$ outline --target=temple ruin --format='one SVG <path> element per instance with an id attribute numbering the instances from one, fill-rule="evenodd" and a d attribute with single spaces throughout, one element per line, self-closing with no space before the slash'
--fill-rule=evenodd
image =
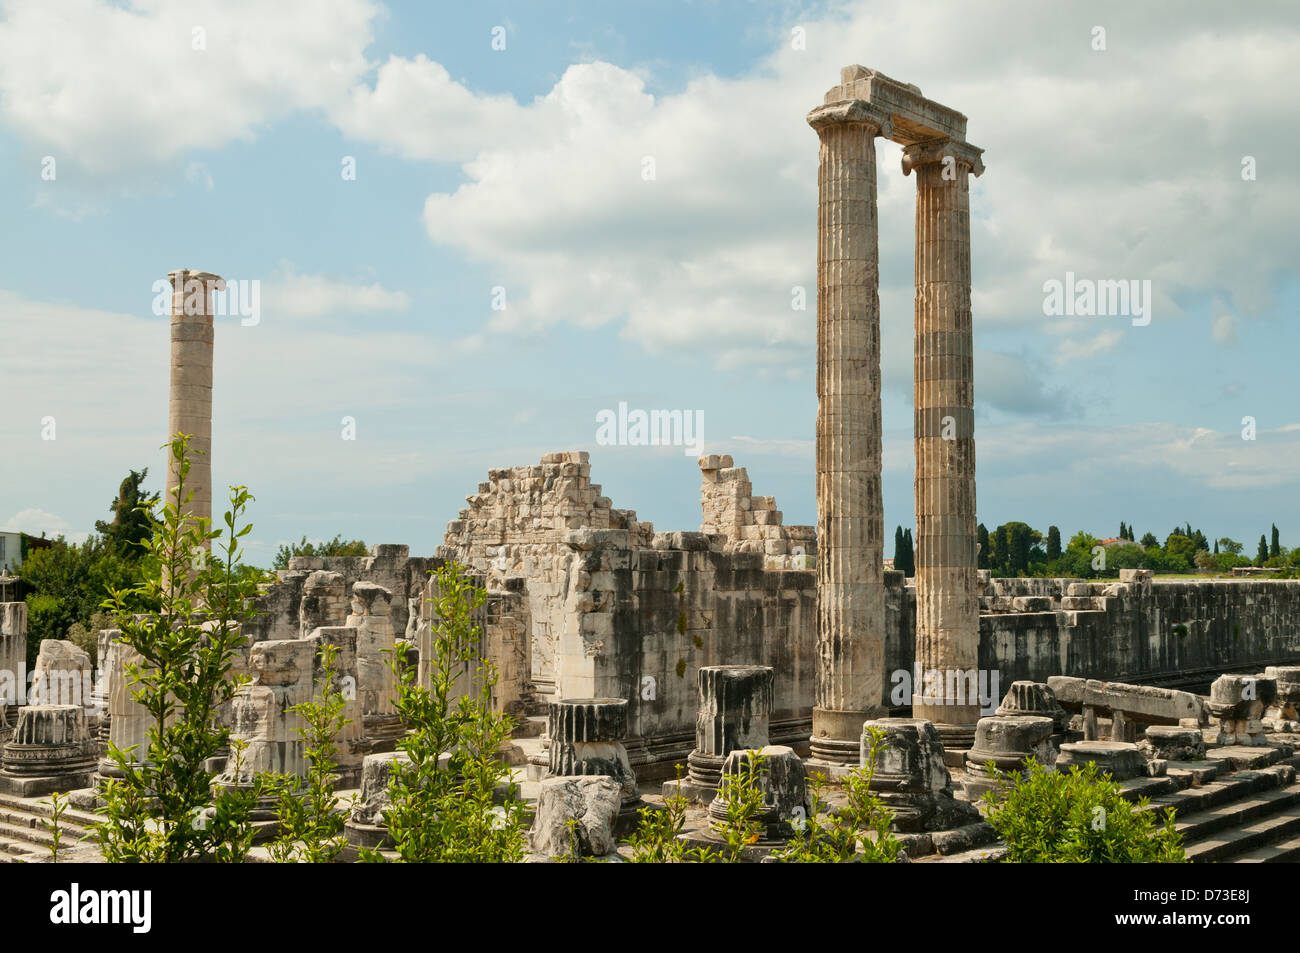
<path id="1" fill-rule="evenodd" d="M 244 746 L 244 759 L 212 765 L 217 785 L 243 786 L 256 771 L 304 771 L 295 705 L 316 696 L 325 651 L 356 688 L 339 754 L 341 783 L 362 795 L 347 827 L 353 848 L 385 845 L 384 796 L 403 732 L 388 653 L 404 652 L 426 677 L 438 567 L 461 563 L 484 594 L 479 651 L 500 669 L 492 703 L 517 722 L 507 758 L 535 817 L 532 846 L 539 856 L 560 852 L 572 803 L 601 804 L 609 824 L 581 827 L 582 850 L 610 854 L 640 806 L 675 793 L 691 800 L 690 841 L 708 845 L 725 810 L 719 785 L 761 750 L 768 761 L 758 859 L 808 815 L 807 776 L 817 771 L 833 782 L 867 758 L 864 728 L 885 738 L 876 782 L 914 861 L 996 861 L 1001 848 L 973 802 L 993 784 L 987 765 L 1015 773 L 1028 762 L 1101 765 L 1135 798 L 1177 808 L 1192 859 L 1300 859 L 1300 580 L 1158 579 L 1146 570 L 1122 570 L 1117 580 L 995 578 L 977 568 L 969 179 L 983 172 L 982 152 L 966 140 L 966 117 L 906 84 L 852 65 L 807 118 L 818 137 L 816 526 L 788 526 L 774 497 L 756 494 L 749 471 L 724 452 L 700 456 L 700 527 L 664 533 L 605 496 L 584 450 L 563 451 L 489 470 L 428 556 L 396 543 L 375 546 L 367 557 L 297 557 L 260 590 L 240 666 L 252 679 L 221 715 Z M 124 674 L 140 658 L 108 629 L 99 636 L 99 680 L 77 699 L 27 697 L 25 604 L 0 608 L 0 731 L 0 860 L 35 858 L 51 791 L 76 792 L 68 824 L 90 825 L 98 787 L 118 769 L 104 757 L 106 743 L 142 746 L 148 726 Z M 884 568 L 881 445 L 880 313 L 875 137 L 903 145 L 902 173 L 916 175 L 915 424 L 916 578 Z M 192 434 L 187 515 L 210 518 L 214 273 L 173 270 L 169 434 Z M 50 641 L 41 645 L 38 688 L 66 671 L 89 677 L 87 660 Z"/>

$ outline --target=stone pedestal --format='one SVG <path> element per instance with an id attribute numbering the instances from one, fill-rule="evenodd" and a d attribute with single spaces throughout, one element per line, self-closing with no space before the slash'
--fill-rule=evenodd
<path id="1" fill-rule="evenodd" d="M 1300 666 L 1268 666 L 1264 673 L 1266 677 L 1273 679 L 1276 687 L 1276 694 L 1273 700 L 1265 709 L 1262 720 L 1266 729 L 1278 732 L 1300 732 Z"/>
<path id="2" fill-rule="evenodd" d="M 1054 723 L 1051 718 L 1031 715 L 984 717 L 977 724 L 973 746 L 965 755 L 965 769 L 967 777 L 962 786 L 968 800 L 976 801 L 987 792 L 995 790 L 1002 776 L 1023 776 L 1027 774 L 1026 762 L 1031 757 L 1054 772 L 1058 749 L 1053 743 Z M 994 767 L 991 773 L 988 767 L 990 761 Z"/>
<path id="3" fill-rule="evenodd" d="M 88 734 L 84 709 L 78 705 L 29 705 L 20 709 L 13 733 L 0 755 L 0 791 L 22 797 L 35 797 L 87 787 L 91 781 L 95 764 L 95 744 Z"/>
<path id="4" fill-rule="evenodd" d="M 867 766 L 870 756 L 867 729 L 875 728 L 884 732 L 884 741 L 877 754 L 872 788 L 895 816 L 893 827 L 902 832 L 945 830 L 979 821 L 978 811 L 971 803 L 955 799 L 951 776 L 945 763 L 943 746 L 935 726 L 924 719 L 886 718 L 865 721 L 860 742 L 860 765 Z"/>
<path id="5" fill-rule="evenodd" d="M 618 783 L 621 792 L 620 833 L 634 829 L 642 802 L 623 741 L 627 733 L 627 700 L 619 698 L 589 698 L 585 699 L 566 699 L 550 703 L 548 711 L 548 733 L 550 737 L 548 776 L 604 775 Z"/>
<path id="6" fill-rule="evenodd" d="M 1277 696 L 1277 684 L 1276 679 L 1262 675 L 1244 675 L 1224 674 L 1213 682 L 1207 706 L 1210 716 L 1218 720 L 1219 730 L 1214 742 L 1220 745 L 1251 745 L 1260 746 L 1268 744 L 1262 718 L 1266 709 L 1273 704 Z"/>
<path id="7" fill-rule="evenodd" d="M 797 823 L 808 818 L 810 811 L 807 794 L 804 764 L 790 747 L 769 745 L 757 750 L 762 760 L 754 781 L 763 794 L 762 809 L 753 820 L 760 825 L 759 845 L 778 843 L 793 837 Z M 739 777 L 753 769 L 754 750 L 738 749 L 730 752 L 724 761 L 722 777 Z M 709 804 L 709 823 L 716 834 L 726 821 L 728 807 L 724 786 Z"/>
<path id="8" fill-rule="evenodd" d="M 302 596 L 299 606 L 299 636 L 304 637 L 317 628 L 341 626 L 345 624 L 349 609 L 349 603 L 346 593 L 346 580 L 342 573 L 319 570 L 311 573 L 304 582 Z"/>
<path id="9" fill-rule="evenodd" d="M 688 778 L 681 784 L 673 780 L 664 784 L 665 796 L 680 794 L 692 799 L 706 802 L 712 799 L 718 790 L 727 756 L 736 749 L 760 749 L 768 745 L 770 716 L 774 695 L 774 668 L 767 666 L 702 666 L 697 672 L 698 707 L 695 749 L 688 755 Z"/>
<path id="10" fill-rule="evenodd" d="M 1170 761 L 1189 761 L 1203 759 L 1206 750 L 1203 733 L 1199 728 L 1166 726 L 1148 726 L 1145 731 L 1143 740 L 1138 743 L 1138 748 L 1148 760 L 1156 759 Z"/>
<path id="11" fill-rule="evenodd" d="M 1063 744 L 1057 760 L 1057 771 L 1068 772 L 1073 765 L 1083 768 L 1090 762 L 1096 763 L 1100 773 L 1108 774 L 1117 782 L 1150 775 L 1146 761 L 1136 744 L 1113 741 L 1093 740 Z"/>
<path id="12" fill-rule="evenodd" d="M 389 787 L 393 774 L 393 767 L 395 763 L 410 764 L 407 753 L 394 751 L 367 755 L 364 760 L 361 775 L 360 798 L 344 827 L 348 843 L 353 848 L 389 849 L 394 845 L 383 815 L 390 805 Z"/>
<path id="13" fill-rule="evenodd" d="M 405 731 L 395 706 L 396 694 L 395 676 L 392 668 L 395 639 L 391 616 L 392 593 L 386 588 L 367 582 L 358 582 L 353 585 L 351 596 L 351 609 L 346 625 L 357 627 L 357 693 L 360 698 L 364 721 L 364 733 L 374 752 L 392 751 Z"/>
<path id="14" fill-rule="evenodd" d="M 816 430 L 818 630 L 818 665 L 810 766 L 833 776 L 833 768 L 856 764 L 862 720 L 883 713 L 884 657 L 883 507 L 881 493 L 881 422 L 880 331 L 875 136 L 890 133 L 890 117 L 863 102 L 833 102 L 810 111 L 807 119 L 820 138 L 818 183 L 817 412 Z"/>

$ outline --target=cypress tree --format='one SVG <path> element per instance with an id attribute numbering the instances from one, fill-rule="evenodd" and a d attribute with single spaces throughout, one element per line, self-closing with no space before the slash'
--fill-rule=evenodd
<path id="1" fill-rule="evenodd" d="M 1061 537 L 1059 528 L 1053 524 L 1048 530 L 1046 546 L 1046 555 L 1049 562 L 1060 558 L 1061 554 Z"/>

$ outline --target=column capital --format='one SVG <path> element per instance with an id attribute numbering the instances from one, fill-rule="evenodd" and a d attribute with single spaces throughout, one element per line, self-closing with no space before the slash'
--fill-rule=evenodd
<path id="1" fill-rule="evenodd" d="M 209 289 L 221 291 L 225 288 L 225 280 L 216 274 L 190 269 L 176 269 L 167 274 L 175 290 L 183 290 L 188 283 L 194 281 L 202 282 Z"/>
<path id="2" fill-rule="evenodd" d="M 949 158 L 964 166 L 977 177 L 981 175 L 985 168 L 981 158 L 984 150 L 967 143 L 945 138 L 918 143 L 907 146 L 903 149 L 902 168 L 904 175 L 910 174 L 912 170 L 922 165 L 943 162 Z"/>
<path id="3" fill-rule="evenodd" d="M 820 132 L 823 128 L 838 124 L 857 124 L 872 127 L 873 135 L 888 138 L 893 135 L 893 123 L 889 114 L 862 100 L 845 100 L 817 107 L 810 111 L 806 118 L 809 125 Z"/>

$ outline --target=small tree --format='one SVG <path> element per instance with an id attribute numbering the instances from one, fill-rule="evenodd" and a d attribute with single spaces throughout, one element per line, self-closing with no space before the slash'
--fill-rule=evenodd
<path id="1" fill-rule="evenodd" d="M 390 808 L 383 814 L 400 860 L 404 862 L 512 862 L 522 859 L 525 851 L 524 809 L 508 767 L 499 759 L 499 749 L 513 731 L 513 719 L 493 709 L 492 692 L 498 677 L 496 666 L 479 652 L 480 628 L 473 620 L 486 594 L 467 577 L 464 567 L 451 562 L 434 571 L 439 594 L 433 604 L 435 619 L 430 636 L 429 685 L 417 685 L 416 672 L 395 656 L 392 663 L 398 678 L 397 710 L 410 731 L 397 745 L 409 756 L 409 763 L 394 762 L 389 790 Z M 385 860 L 378 851 L 362 850 L 363 861 Z M 477 692 L 458 692 L 464 681 L 477 686 Z"/>
<path id="2" fill-rule="evenodd" d="M 178 481 L 145 547 L 154 567 L 135 589 L 114 590 L 103 605 L 115 613 L 120 642 L 138 652 L 142 662 L 126 666 L 134 698 L 150 715 L 147 749 L 136 762 L 132 748 L 124 751 L 110 744 L 109 754 L 123 777 L 108 781 L 104 793 L 104 817 L 96 832 L 103 855 L 111 862 L 239 861 L 246 851 L 255 792 L 228 791 L 213 797 L 206 763 L 230 742 L 229 730 L 218 723 L 218 707 L 232 699 L 240 682 L 230 675 L 235 654 L 245 644 L 240 625 L 249 618 L 257 582 L 240 571 L 240 541 L 252 528 L 239 522 L 252 497 L 244 487 L 232 487 L 224 530 L 213 531 L 207 518 L 198 519 L 182 511 L 193 498 L 187 480 L 193 452 L 183 433 L 168 444 Z M 141 602 L 158 607 L 138 619 L 132 609 Z M 210 555 L 207 547 L 217 543 L 217 555 Z"/>
<path id="3" fill-rule="evenodd" d="M 1256 566 L 1263 566 L 1269 558 L 1269 551 L 1266 537 L 1262 534 L 1260 538 L 1255 563 Z"/>

